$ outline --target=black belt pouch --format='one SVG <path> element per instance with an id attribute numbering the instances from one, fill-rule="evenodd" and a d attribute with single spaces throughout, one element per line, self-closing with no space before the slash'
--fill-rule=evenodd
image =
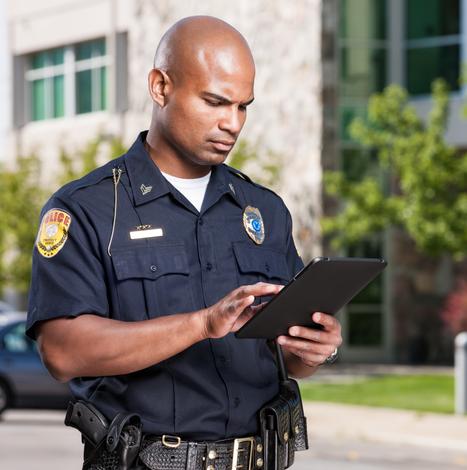
<path id="1" fill-rule="evenodd" d="M 260 427 L 264 445 L 264 470 L 284 470 L 293 464 L 295 451 L 308 450 L 307 424 L 298 384 L 295 380 L 288 378 L 280 348 L 277 344 L 277 350 L 280 380 L 279 394 L 261 408 L 259 412 Z"/>

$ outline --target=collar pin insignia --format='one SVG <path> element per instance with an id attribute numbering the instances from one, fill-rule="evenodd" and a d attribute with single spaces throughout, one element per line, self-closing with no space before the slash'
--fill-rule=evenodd
<path id="1" fill-rule="evenodd" d="M 141 184 L 140 189 L 142 193 L 142 195 L 145 195 L 152 191 L 152 186 L 147 186 L 143 184 Z"/>
<path id="2" fill-rule="evenodd" d="M 229 183 L 229 187 L 233 194 L 235 195 L 236 193 L 235 194 L 235 189 L 232 183 Z"/>

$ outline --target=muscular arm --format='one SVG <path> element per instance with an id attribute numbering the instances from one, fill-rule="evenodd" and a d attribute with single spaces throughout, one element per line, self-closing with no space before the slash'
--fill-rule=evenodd
<path id="1" fill-rule="evenodd" d="M 205 309 L 189 313 L 171 315 L 138 322 L 124 322 L 101 317 L 91 314 L 84 314 L 74 318 L 58 318 L 42 322 L 38 326 L 38 341 L 40 353 L 47 368 L 57 380 L 64 382 L 76 377 L 87 377 L 128 374 L 151 366 L 177 354 L 203 339 L 223 337 L 230 332 L 237 331 L 255 312 L 255 307 L 251 306 L 256 296 L 270 295 L 278 292 L 281 286 L 259 283 L 254 285 L 241 287 L 233 291 L 214 305 Z"/>

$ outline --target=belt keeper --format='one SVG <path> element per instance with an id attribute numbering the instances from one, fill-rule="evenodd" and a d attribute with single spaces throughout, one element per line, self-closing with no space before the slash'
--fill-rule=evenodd
<path id="1" fill-rule="evenodd" d="M 163 445 L 166 447 L 171 448 L 177 448 L 180 446 L 181 442 L 181 438 L 178 436 L 167 435 L 163 435 L 161 440 Z M 173 440 L 172 442 L 170 441 Z"/>
<path id="2" fill-rule="evenodd" d="M 215 465 L 215 460 L 217 457 L 217 453 L 215 449 L 215 445 L 210 443 L 208 443 L 206 447 L 206 467 L 205 465 L 206 470 L 214 470 L 215 468 L 214 463 Z"/>

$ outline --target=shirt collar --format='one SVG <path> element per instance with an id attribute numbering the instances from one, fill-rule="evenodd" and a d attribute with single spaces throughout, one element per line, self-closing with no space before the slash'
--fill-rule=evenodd
<path id="1" fill-rule="evenodd" d="M 148 131 L 142 131 L 128 151 L 125 157 L 125 165 L 130 183 L 135 205 L 137 206 L 151 201 L 172 191 L 171 186 L 161 173 L 158 167 L 152 160 L 144 145 Z M 210 180 L 205 197 L 209 205 L 202 204 L 207 208 L 213 205 L 225 194 L 229 194 L 240 207 L 243 207 L 236 190 L 236 178 L 233 177 L 226 165 L 222 164 L 217 166 L 213 166 Z"/>

